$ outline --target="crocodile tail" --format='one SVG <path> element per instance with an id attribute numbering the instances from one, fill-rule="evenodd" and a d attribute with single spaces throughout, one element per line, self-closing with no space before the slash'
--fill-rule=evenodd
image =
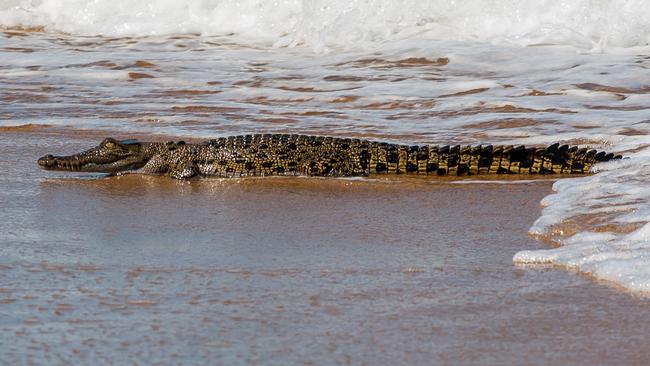
<path id="1" fill-rule="evenodd" d="M 411 174 L 451 176 L 497 174 L 587 174 L 595 163 L 621 158 L 621 156 L 573 146 L 554 144 L 544 148 L 540 148 L 520 146 L 494 146 L 490 145 L 468 146 L 409 146 L 378 143 L 371 146 L 372 156 L 370 160 L 369 173 L 392 173 L 399 174 L 404 173 Z"/>

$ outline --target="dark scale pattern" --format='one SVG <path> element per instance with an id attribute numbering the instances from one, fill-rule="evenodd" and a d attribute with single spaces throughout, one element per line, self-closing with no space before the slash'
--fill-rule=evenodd
<path id="1" fill-rule="evenodd" d="M 321 176 L 363 176 L 371 174 L 394 174 L 447 175 L 456 176 L 486 174 L 586 174 L 595 162 L 621 158 L 591 150 L 554 144 L 546 148 L 527 148 L 523 146 L 410 146 L 354 139 L 298 135 L 252 135 L 228 137 L 208 142 L 198 155 L 209 159 L 199 159 L 199 174 L 223 176 L 300 175 Z M 213 164 L 218 159 L 220 164 Z"/>
<path id="2" fill-rule="evenodd" d="M 297 175 L 326 176 L 352 176 L 367 175 L 371 157 L 370 146 L 369 142 L 356 139 L 343 139 L 315 136 L 269 134 L 267 135 L 256 135 L 236 136 L 210 141 L 205 144 L 199 156 L 210 157 L 206 159 L 200 159 L 198 165 L 199 173 L 204 175 L 233 176 Z M 210 161 L 218 157 L 222 164 L 213 165 Z"/>
<path id="3" fill-rule="evenodd" d="M 523 146 L 410 146 L 356 139 L 280 134 L 234 136 L 210 140 L 202 144 L 187 144 L 183 142 L 153 143 L 107 139 L 97 147 L 75 155 L 59 157 L 48 155 L 38 161 L 44 169 L 61 170 L 110 172 L 135 171 L 152 174 L 167 174 L 175 178 L 187 178 L 197 175 L 229 177 L 250 176 L 285 175 L 332 176 L 340 177 L 379 174 L 448 175 L 454 176 L 496 174 L 587 174 L 592 165 L 598 162 L 622 158 L 604 152 L 556 144 L 543 148 L 527 148 Z"/>

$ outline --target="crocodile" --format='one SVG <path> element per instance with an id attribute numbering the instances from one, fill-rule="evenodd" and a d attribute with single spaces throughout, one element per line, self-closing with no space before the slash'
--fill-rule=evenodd
<path id="1" fill-rule="evenodd" d="M 587 174 L 595 163 L 621 158 L 620 155 L 556 143 L 546 147 L 504 146 L 481 145 L 477 146 L 414 146 L 358 139 L 316 136 L 280 134 L 253 134 L 212 139 L 198 144 L 179 142 L 142 142 L 135 140 L 104 139 L 98 146 L 74 155 L 66 156 L 46 155 L 37 160 L 43 169 L 82 172 L 97 172 L 113 174 L 136 173 L 167 175 L 180 180 L 198 176 L 231 177 L 293 175 L 345 177 L 391 174 L 450 176 L 501 174 Z"/>

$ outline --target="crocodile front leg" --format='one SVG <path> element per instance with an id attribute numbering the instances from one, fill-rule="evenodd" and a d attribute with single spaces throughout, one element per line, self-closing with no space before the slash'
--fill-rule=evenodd
<path id="1" fill-rule="evenodd" d="M 169 176 L 176 179 L 188 179 L 193 177 L 199 174 L 199 169 L 194 163 L 190 162 L 188 163 L 183 163 L 179 164 L 168 171 Z"/>

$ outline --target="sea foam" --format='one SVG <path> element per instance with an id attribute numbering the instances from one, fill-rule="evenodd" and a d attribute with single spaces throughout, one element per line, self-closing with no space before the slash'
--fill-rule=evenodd
<path id="1" fill-rule="evenodd" d="M 545 207 L 543 213 L 530 230 L 532 235 L 547 235 L 554 229 L 566 224 L 566 220 L 574 220 L 585 217 L 583 225 L 592 230 L 565 236 L 557 241 L 561 246 L 557 249 L 518 252 L 514 257 L 513 262 L 523 264 L 553 264 L 567 267 L 619 285 L 633 292 L 650 293 L 650 209 L 648 205 L 650 201 L 650 190 L 647 185 L 650 180 L 650 149 L 647 148 L 625 160 L 600 165 L 598 174 L 580 179 L 559 180 L 553 186 L 556 193 L 545 198 L 542 202 Z M 601 218 L 600 223 L 595 222 L 596 218 Z"/>
<path id="2" fill-rule="evenodd" d="M 460 2 L 452 0 L 419 1 L 369 0 L 331 1 L 288 0 L 278 1 L 247 0 L 159 1 L 99 0 L 90 2 L 85 0 L 9 0 L 0 5 L 0 24 L 6 27 L 37 27 L 79 35 L 142 36 L 193 33 L 205 35 L 234 35 L 244 40 L 282 46 L 303 45 L 321 51 L 333 48 L 373 47 L 383 42 L 413 37 L 447 40 L 466 40 L 497 43 L 513 43 L 518 45 L 551 44 L 568 45 L 584 49 L 599 51 L 605 49 L 645 46 L 650 43 L 650 23 L 646 20 L 650 11 L 650 3 L 643 0 L 614 0 L 610 1 L 580 0 L 567 1 L 551 0 L 506 1 L 500 0 L 469 0 Z"/>

